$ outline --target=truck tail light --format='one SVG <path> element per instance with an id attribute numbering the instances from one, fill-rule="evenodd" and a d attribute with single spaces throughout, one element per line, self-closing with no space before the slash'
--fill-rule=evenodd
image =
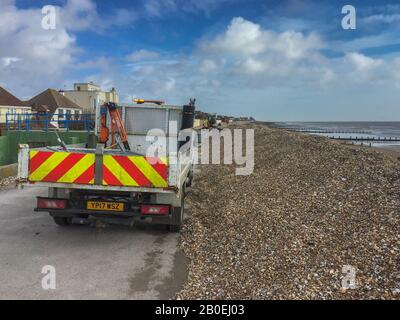
<path id="1" fill-rule="evenodd" d="M 141 214 L 148 215 L 168 215 L 169 213 L 169 206 L 163 205 L 141 205 Z"/>
<path id="2" fill-rule="evenodd" d="M 67 204 L 67 200 L 52 199 L 44 198 L 38 198 L 37 201 L 37 208 L 40 209 L 55 209 L 60 210 L 65 209 Z"/>

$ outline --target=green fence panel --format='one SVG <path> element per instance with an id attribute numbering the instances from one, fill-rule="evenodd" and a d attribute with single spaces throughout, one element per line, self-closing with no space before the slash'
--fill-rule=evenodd
<path id="1" fill-rule="evenodd" d="M 8 163 L 5 164 L 16 163 L 18 160 L 18 144 L 29 144 L 33 148 L 37 147 L 54 146 L 58 146 L 57 136 L 55 132 L 33 131 L 8 131 L 3 138 L 8 138 L 8 157 L 7 155 Z M 71 144 L 88 143 L 90 133 L 82 131 L 70 131 L 68 132 L 58 132 L 58 134 L 63 141 L 67 144 Z"/>
<path id="2" fill-rule="evenodd" d="M 0 166 L 1 166 L 9 164 L 10 159 L 9 152 L 9 141 L 8 137 L 4 136 L 0 136 Z"/>

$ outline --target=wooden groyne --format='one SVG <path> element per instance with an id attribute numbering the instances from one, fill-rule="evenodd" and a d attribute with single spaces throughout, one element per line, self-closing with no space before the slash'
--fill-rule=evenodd
<path id="1" fill-rule="evenodd" d="M 330 139 L 348 141 L 359 141 L 378 142 L 400 142 L 400 138 L 398 137 L 350 137 L 340 137 L 331 136 Z"/>
<path id="2" fill-rule="evenodd" d="M 285 130 L 291 131 L 305 133 L 309 133 L 328 134 L 371 134 L 371 131 L 355 131 L 337 130 L 321 130 L 303 129 L 287 129 Z"/>

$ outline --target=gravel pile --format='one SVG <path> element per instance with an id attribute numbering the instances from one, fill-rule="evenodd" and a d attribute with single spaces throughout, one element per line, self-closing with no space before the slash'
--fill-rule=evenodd
<path id="1" fill-rule="evenodd" d="M 182 291 L 177 294 L 178 299 L 395 299 L 400 297 L 400 165 L 398 161 L 372 149 L 355 149 L 324 138 L 272 129 L 259 125 L 248 125 L 255 128 L 255 170 L 251 176 L 234 176 L 234 166 L 203 165 L 195 178 L 195 184 L 189 197 L 190 217 L 186 220 L 180 243 L 185 253 L 190 259 L 188 279 Z M 346 264 L 355 268 L 355 289 L 342 288 L 343 269 Z"/>
<path id="2" fill-rule="evenodd" d="M 11 185 L 15 185 L 17 177 L 16 176 L 13 176 L 9 177 L 0 179 L 0 190 L 4 189 L 9 186 Z"/>

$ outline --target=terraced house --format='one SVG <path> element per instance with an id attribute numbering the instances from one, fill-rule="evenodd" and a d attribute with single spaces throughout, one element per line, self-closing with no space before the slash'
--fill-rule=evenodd
<path id="1" fill-rule="evenodd" d="M 59 127 L 59 122 L 68 118 L 77 118 L 81 115 L 83 111 L 81 107 L 66 97 L 64 96 L 63 92 L 60 92 L 54 89 L 47 89 L 34 97 L 27 102 L 37 114 L 48 114 L 48 118 L 51 119 L 51 124 L 55 127 Z"/>
<path id="2" fill-rule="evenodd" d="M 6 123 L 6 115 L 9 114 L 9 117 L 16 116 L 19 114 L 31 113 L 31 108 L 28 103 L 23 102 L 6 90 L 4 88 L 0 87 L 0 123 Z"/>

